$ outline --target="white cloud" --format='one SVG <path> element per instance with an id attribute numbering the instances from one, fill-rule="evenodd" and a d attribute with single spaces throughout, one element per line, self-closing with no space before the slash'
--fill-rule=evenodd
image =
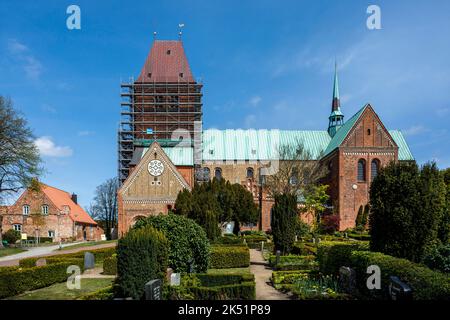
<path id="1" fill-rule="evenodd" d="M 412 136 L 420 134 L 429 131 L 424 126 L 420 125 L 414 125 L 407 129 L 402 131 L 405 136 Z"/>
<path id="2" fill-rule="evenodd" d="M 259 96 L 254 96 L 250 99 L 249 103 L 253 106 L 256 107 L 262 100 L 263 99 Z"/>
<path id="3" fill-rule="evenodd" d="M 58 146 L 53 142 L 52 137 L 47 136 L 43 136 L 35 140 L 35 144 L 37 147 L 39 151 L 42 156 L 55 157 L 69 157 L 73 154 L 73 150 L 70 147 L 66 146 Z"/>
<path id="4" fill-rule="evenodd" d="M 9 52 L 18 63 L 20 63 L 25 73 L 26 77 L 33 80 L 37 80 L 40 76 L 43 70 L 42 63 L 36 58 L 31 53 L 28 47 L 24 44 L 15 39 L 10 39 L 7 46 Z"/>

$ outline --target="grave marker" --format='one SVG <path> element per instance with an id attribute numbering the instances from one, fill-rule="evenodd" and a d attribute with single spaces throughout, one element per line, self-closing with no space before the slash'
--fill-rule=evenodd
<path id="1" fill-rule="evenodd" d="M 148 300 L 161 300 L 161 280 L 159 279 L 155 279 L 150 281 L 145 284 L 145 299 Z"/>
<path id="2" fill-rule="evenodd" d="M 411 287 L 407 284 L 401 281 L 398 277 L 394 276 L 390 276 L 389 290 L 389 294 L 391 298 L 391 300 L 402 301 L 408 301 L 412 300 L 412 291 Z"/>
<path id="3" fill-rule="evenodd" d="M 85 252 L 84 257 L 84 268 L 85 270 L 89 269 L 93 269 L 95 266 L 95 256 L 90 252 Z"/>
<path id="4" fill-rule="evenodd" d="M 41 258 L 39 259 L 35 262 L 35 266 L 46 266 L 47 264 L 47 262 L 45 258 Z"/>
<path id="5" fill-rule="evenodd" d="M 344 292 L 350 294 L 354 294 L 356 290 L 356 274 L 355 270 L 349 267 L 343 266 L 339 268 L 339 288 Z"/>

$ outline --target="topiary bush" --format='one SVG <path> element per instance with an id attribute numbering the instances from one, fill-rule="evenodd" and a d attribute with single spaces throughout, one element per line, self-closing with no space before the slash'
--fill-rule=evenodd
<path id="1" fill-rule="evenodd" d="M 192 272 L 206 272 L 209 261 L 210 245 L 204 229 L 192 220 L 183 216 L 172 214 L 152 216 L 145 219 L 140 220 L 135 224 L 134 229 L 138 229 L 145 226 L 150 225 L 163 232 L 167 239 L 170 247 L 169 254 L 169 266 L 176 272 L 190 272 L 192 263 Z"/>
<path id="2" fill-rule="evenodd" d="M 434 246 L 428 250 L 422 262 L 432 269 L 438 270 L 443 272 L 450 273 L 450 244 L 442 244 Z"/>
<path id="3" fill-rule="evenodd" d="M 167 240 L 163 233 L 150 225 L 146 225 L 139 228 L 132 229 L 122 238 L 118 241 L 117 254 L 117 282 L 119 290 L 117 295 L 139 299 L 143 298 L 145 283 L 155 278 L 163 279 L 167 268 L 168 260 L 168 253 L 169 245 Z"/>
<path id="4" fill-rule="evenodd" d="M 19 240 L 21 239 L 21 234 L 20 232 L 13 229 L 11 229 L 7 231 L 2 235 L 2 239 L 6 241 L 10 244 L 14 244 Z"/>
<path id="5" fill-rule="evenodd" d="M 249 248 L 245 246 L 211 246 L 210 267 L 219 269 L 230 268 L 235 268 L 248 267 L 250 264 L 250 257 Z"/>

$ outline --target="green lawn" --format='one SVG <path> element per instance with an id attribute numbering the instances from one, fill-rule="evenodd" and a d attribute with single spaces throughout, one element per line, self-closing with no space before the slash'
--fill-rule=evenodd
<path id="1" fill-rule="evenodd" d="M 250 272 L 250 271 L 249 267 L 246 267 L 242 268 L 237 268 L 219 269 L 208 269 L 207 272 L 209 274 L 249 274 Z"/>
<path id="2" fill-rule="evenodd" d="M 0 257 L 2 257 L 6 256 L 11 255 L 25 251 L 27 251 L 21 248 L 3 248 L 1 249 L 0 250 Z"/>
<path id="3" fill-rule="evenodd" d="M 13 297 L 7 299 L 12 300 L 74 300 L 86 294 L 91 293 L 96 291 L 107 287 L 111 285 L 114 279 L 112 278 L 98 278 L 94 279 L 91 278 L 87 279 L 81 279 L 81 289 L 77 290 L 69 290 L 66 285 L 66 282 L 62 283 L 55 284 L 51 286 L 33 291 L 27 292 L 20 295 Z"/>
<path id="4" fill-rule="evenodd" d="M 114 243 L 118 241 L 116 240 L 108 240 L 104 241 L 92 241 L 74 244 L 75 245 L 71 245 L 61 248 L 63 249 L 57 249 L 54 251 L 60 251 L 69 250 L 82 247 L 88 247 L 96 245 L 111 243 Z"/>

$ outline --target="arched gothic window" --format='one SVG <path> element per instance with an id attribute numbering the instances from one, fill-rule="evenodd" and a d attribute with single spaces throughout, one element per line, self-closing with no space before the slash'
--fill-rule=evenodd
<path id="1" fill-rule="evenodd" d="M 360 159 L 358 162 L 357 171 L 357 180 L 360 181 L 366 181 L 366 162 L 364 159 Z"/>
<path id="2" fill-rule="evenodd" d="M 371 163 L 371 178 L 372 182 L 373 180 L 378 174 L 380 166 L 380 161 L 377 159 L 373 159 Z"/>

